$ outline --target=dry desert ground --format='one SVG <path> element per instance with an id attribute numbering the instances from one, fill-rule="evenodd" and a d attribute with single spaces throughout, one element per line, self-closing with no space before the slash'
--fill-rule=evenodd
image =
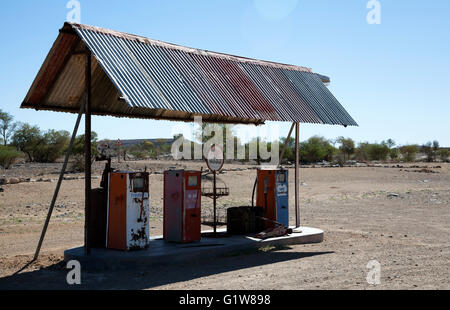
<path id="1" fill-rule="evenodd" d="M 148 266 L 144 271 L 83 271 L 81 289 L 259 289 L 267 290 L 280 289 L 450 289 L 450 164 L 417 163 L 413 165 L 392 163 L 363 167 L 305 167 L 301 167 L 301 223 L 305 226 L 321 228 L 325 233 L 323 243 L 243 252 L 217 258 L 213 260 L 159 267 Z M 4 189 L 0 194 L 0 289 L 74 289 L 67 285 L 63 250 L 82 245 L 84 238 L 84 181 L 81 174 L 68 174 L 63 184 L 39 260 L 21 272 L 16 274 L 33 256 L 55 186 L 61 164 L 25 164 L 0 172 L 5 177 L 26 178 L 28 182 L 0 186 Z M 150 178 L 151 204 L 151 235 L 162 235 L 162 171 L 174 167 L 192 169 L 206 168 L 204 162 L 143 161 L 139 162 L 113 163 L 115 168 L 143 170 L 145 166 L 153 173 Z M 249 205 L 255 176 L 255 166 L 236 164 L 226 164 L 220 178 L 230 189 L 231 195 L 219 201 L 222 216 L 226 207 Z M 371 260 L 377 260 L 381 265 L 381 283 L 375 286 L 367 283 L 367 264 Z M 97 187 L 104 163 L 94 163 L 93 185 Z M 293 197 L 293 169 L 290 169 L 291 221 L 294 222 Z M 203 212 L 207 217 L 212 204 L 204 197 Z"/>

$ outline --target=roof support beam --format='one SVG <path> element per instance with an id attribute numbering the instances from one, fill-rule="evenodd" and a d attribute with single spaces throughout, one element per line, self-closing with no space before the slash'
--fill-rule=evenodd
<path id="1" fill-rule="evenodd" d="M 299 199 L 299 185 L 300 181 L 299 168 L 299 150 L 300 128 L 300 124 L 298 121 L 296 124 L 295 122 L 296 128 L 295 149 L 295 215 L 296 223 L 295 225 L 297 229 L 300 228 L 300 220 Z"/>
<path id="2" fill-rule="evenodd" d="M 90 249 L 91 251 L 90 242 L 89 230 L 90 224 L 91 202 L 91 158 L 92 160 L 91 151 L 91 54 L 87 52 L 86 56 L 85 77 L 85 251 L 86 255 L 90 255 Z"/>
<path id="3" fill-rule="evenodd" d="M 72 135 L 65 157 L 64 161 L 55 190 L 53 196 L 48 212 L 47 216 L 40 238 L 34 257 L 32 262 L 36 261 L 40 253 L 41 246 L 42 246 L 51 217 L 59 192 L 67 166 L 70 154 L 72 150 L 73 144 L 77 134 L 80 122 L 81 122 L 81 118 L 83 114 L 85 106 L 81 105 Z"/>
<path id="4" fill-rule="evenodd" d="M 293 123 L 291 127 L 287 137 L 284 143 L 283 149 L 279 159 L 278 167 L 280 167 L 282 163 L 282 161 L 284 157 L 285 152 L 289 143 L 290 138 L 293 130 L 296 125 L 296 123 Z"/>

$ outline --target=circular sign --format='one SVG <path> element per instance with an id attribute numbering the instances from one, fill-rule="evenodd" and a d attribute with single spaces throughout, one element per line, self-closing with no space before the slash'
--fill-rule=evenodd
<path id="1" fill-rule="evenodd" d="M 216 172 L 221 170 L 224 164 L 224 154 L 223 150 L 220 146 L 213 144 L 210 149 L 206 155 L 206 161 L 208 168 L 212 171 Z"/>
<path id="2" fill-rule="evenodd" d="M 108 149 L 109 149 L 109 144 L 106 142 L 101 142 L 99 143 L 98 143 L 97 147 L 97 151 L 101 154 Z"/>

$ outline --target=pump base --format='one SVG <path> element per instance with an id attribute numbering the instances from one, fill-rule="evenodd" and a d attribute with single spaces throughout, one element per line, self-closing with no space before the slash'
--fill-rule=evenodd
<path id="1" fill-rule="evenodd" d="M 168 243 L 162 240 L 162 236 L 151 238 L 148 250 L 143 250 L 131 252 L 111 250 L 107 249 L 92 249 L 90 257 L 85 255 L 84 247 L 73 248 L 65 251 L 64 256 L 65 261 L 76 260 L 80 262 L 82 267 L 87 270 L 110 269 L 143 269 L 157 265 L 168 265 L 178 263 L 184 263 L 190 261 L 207 261 L 216 257 L 234 253 L 245 250 L 273 246 L 319 243 L 323 241 L 323 231 L 319 229 L 306 227 L 301 227 L 302 233 L 295 233 L 285 236 L 262 240 L 258 239 L 253 236 L 230 236 L 222 238 L 204 238 L 199 242 L 195 242 L 187 244 L 180 244 Z M 225 232 L 225 229 L 219 229 L 218 232 Z"/>

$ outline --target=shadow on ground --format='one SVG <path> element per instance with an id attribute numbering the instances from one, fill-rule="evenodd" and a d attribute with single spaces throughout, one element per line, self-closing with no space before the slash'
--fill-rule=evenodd
<path id="1" fill-rule="evenodd" d="M 81 271 L 81 277 L 82 285 L 69 286 L 66 281 L 67 271 L 63 262 L 34 271 L 24 272 L 6 277 L 0 279 L 0 289 L 49 290 L 93 289 L 98 290 L 121 289 L 149 289 L 179 282 L 183 282 L 213 275 L 255 267 L 305 258 L 320 255 L 331 254 L 335 252 L 285 252 L 280 250 L 291 249 L 286 247 L 269 250 L 259 250 L 239 252 L 207 261 L 196 261 L 183 264 L 156 266 L 150 266 L 141 270 L 113 271 L 104 270 L 98 271 Z"/>

